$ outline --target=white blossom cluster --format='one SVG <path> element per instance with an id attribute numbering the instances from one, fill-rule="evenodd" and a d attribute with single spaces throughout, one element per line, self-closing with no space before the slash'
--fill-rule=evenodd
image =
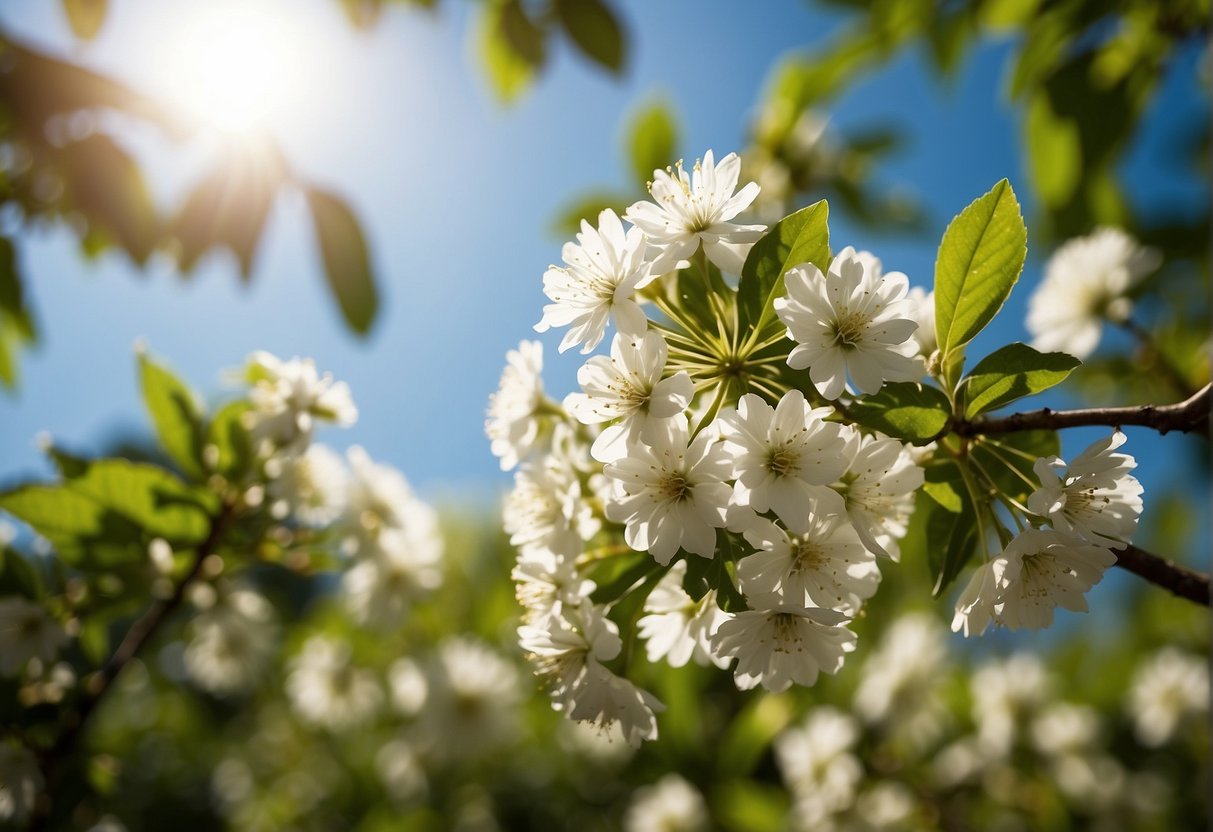
<path id="1" fill-rule="evenodd" d="M 245 419 L 265 476 L 264 491 L 271 517 L 283 525 L 286 547 L 325 543 L 347 558 L 341 584 L 341 598 L 357 624 L 383 629 L 397 626 L 413 600 L 440 585 L 442 548 L 436 511 L 417 497 L 399 470 L 372 460 L 363 448 L 352 446 L 344 457 L 314 440 L 315 430 L 321 423 L 350 426 L 358 414 L 347 385 L 317 371 L 312 361 L 298 358 L 284 360 L 260 351 L 250 356 L 241 376 L 251 386 Z M 240 693 L 255 684 L 276 648 L 277 635 L 272 604 L 251 586 L 199 585 L 190 597 L 200 612 L 189 624 L 183 657 L 186 670 L 195 683 L 218 696 Z M 370 702 L 374 695 L 355 696 L 357 684 L 338 696 L 325 694 L 326 686 L 344 687 L 347 661 L 342 648 L 317 642 L 306 647 L 295 663 L 288 688 L 312 721 L 325 722 L 329 710 L 346 712 L 339 718 L 355 718 L 359 711 L 342 698 L 348 694 L 355 701 Z"/>
<path id="2" fill-rule="evenodd" d="M 536 330 L 568 326 L 559 348 L 592 351 L 615 323 L 608 354 L 591 356 L 576 374 L 581 389 L 557 403 L 544 392 L 542 345 L 528 340 L 509 352 L 499 388 L 490 400 L 485 430 L 504 470 L 515 469 L 513 490 L 505 501 L 504 524 L 519 555 L 513 575 L 524 614 L 519 639 L 560 710 L 637 743 L 656 737 L 659 702 L 617 672 L 623 642 L 612 607 L 634 590 L 646 594 L 637 629 L 649 660 L 732 666 L 737 687 L 781 691 L 838 671 L 857 640 L 846 625 L 879 586 L 878 556 L 895 559 L 924 473 L 902 442 L 840 423 L 836 403 L 879 391 L 885 382 L 921 379 L 926 366 L 914 337 L 919 315 L 903 274 L 885 273 L 875 256 L 846 247 L 824 273 L 810 262 L 796 265 L 785 273 L 786 292 L 771 309 L 785 330 L 767 339 L 778 355 L 754 360 L 754 366 L 782 365 L 751 384 L 725 367 L 714 377 L 687 355 L 696 334 L 670 322 L 679 312 L 662 300 L 680 275 L 740 274 L 746 255 L 766 227 L 733 222 L 759 192 L 754 182 L 737 189 L 741 161 L 732 153 L 716 163 L 710 150 L 688 173 L 682 166 L 654 173 L 650 201 L 637 202 L 621 218 L 609 209 L 562 249 L 565 266 L 548 269 L 543 286 L 550 301 Z M 599 587 L 602 563 L 646 551 L 652 562 L 610 585 Z M 718 307 L 723 343 L 732 297 L 708 297 Z M 732 345 L 761 333 L 733 331 Z"/>
<path id="3" fill-rule="evenodd" d="M 1129 472 L 1137 465 L 1132 456 L 1115 452 L 1127 439 L 1119 430 L 1106 439 L 1096 441 L 1068 464 L 1055 456 L 1038 459 L 1033 468 L 1042 485 L 1028 497 L 1026 508 L 1034 524 L 1049 523 L 1050 529 L 1034 525 L 1022 530 L 996 555 L 977 568 L 957 602 L 952 629 L 968 636 L 983 633 L 992 622 L 1012 629 L 1049 627 L 1057 606 L 1073 611 L 1087 611 L 1085 593 L 1100 581 L 1106 569 L 1117 561 L 1113 550 L 1125 549 L 1134 534 L 1142 507 L 1142 486 Z"/>

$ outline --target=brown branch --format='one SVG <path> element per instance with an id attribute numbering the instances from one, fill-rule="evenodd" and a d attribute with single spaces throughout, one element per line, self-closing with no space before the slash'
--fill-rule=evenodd
<path id="1" fill-rule="evenodd" d="M 1117 565 L 1148 581 L 1166 589 L 1175 595 L 1206 606 L 1210 606 L 1210 576 L 1190 569 L 1167 559 L 1150 553 L 1129 544 L 1125 549 L 1117 553 Z"/>
<path id="2" fill-rule="evenodd" d="M 1087 426 L 1107 426 L 1118 428 L 1125 426 L 1139 426 L 1151 428 L 1162 434 L 1174 431 L 1209 436 L 1210 401 L 1212 385 L 1208 385 L 1184 401 L 1173 404 L 1157 406 L 1153 405 L 1065 410 L 1054 410 L 1047 408 L 1035 411 L 1017 413 L 1004 417 L 973 420 L 956 420 L 949 426 L 950 430 L 962 436 L 992 435 L 1042 429 L 1050 430 Z"/>
<path id="3" fill-rule="evenodd" d="M 201 572 L 207 557 L 215 552 L 222 537 L 234 516 L 234 507 L 226 502 L 216 516 L 212 518 L 207 536 L 198 546 L 189 570 L 167 598 L 158 599 L 133 623 L 112 655 L 102 668 L 87 679 L 85 694 L 75 711 L 68 716 L 65 727 L 53 746 L 43 752 L 41 764 L 49 791 L 54 782 L 52 778 L 58 776 L 57 767 L 72 754 L 91 716 L 108 693 L 121 673 L 140 652 L 165 621 L 185 601 L 186 591 Z M 45 814 L 36 819 L 33 829 L 37 829 L 49 819 Z"/>

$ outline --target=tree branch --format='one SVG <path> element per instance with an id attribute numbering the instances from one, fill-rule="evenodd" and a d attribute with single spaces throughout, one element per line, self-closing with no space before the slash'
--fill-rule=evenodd
<path id="1" fill-rule="evenodd" d="M 207 537 L 198 545 L 188 573 L 176 586 L 169 597 L 157 600 L 133 623 L 112 655 L 102 668 L 88 678 L 84 695 L 74 713 L 70 714 L 64 729 L 53 746 L 42 754 L 42 767 L 49 791 L 58 765 L 71 755 L 91 716 L 113 687 L 116 679 L 151 639 L 165 621 L 184 601 L 187 588 L 198 577 L 208 556 L 215 552 L 222 537 L 235 514 L 234 506 L 225 502 L 217 515 L 211 519 Z M 48 819 L 45 815 L 36 819 L 33 829 L 38 827 Z"/>
<path id="2" fill-rule="evenodd" d="M 1175 595 L 1205 606 L 1210 606 L 1210 576 L 1190 569 L 1167 559 L 1150 553 L 1129 544 L 1125 549 L 1117 552 L 1117 565 L 1148 581 L 1166 589 Z"/>
<path id="3" fill-rule="evenodd" d="M 973 420 L 957 420 L 950 426 L 952 431 L 962 436 L 990 435 L 1042 429 L 1052 430 L 1085 426 L 1141 426 L 1151 428 L 1163 434 L 1173 431 L 1196 433 L 1208 437 L 1211 391 L 1213 385 L 1208 385 L 1183 402 L 1159 406 L 1151 405 L 1103 408 L 1089 408 L 1057 411 L 1046 408 L 1035 411 L 1017 413 L 1004 417 Z"/>

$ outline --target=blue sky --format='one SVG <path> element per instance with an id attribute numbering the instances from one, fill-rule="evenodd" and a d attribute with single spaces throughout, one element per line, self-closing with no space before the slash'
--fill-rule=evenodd
<path id="1" fill-rule="evenodd" d="M 471 3 L 447 1 L 434 13 L 397 8 L 371 33 L 357 33 L 343 23 L 334 0 L 289 0 L 293 24 L 313 39 L 304 73 L 313 85 L 301 103 L 285 113 L 275 132 L 297 171 L 346 195 L 365 222 L 385 303 L 373 335 L 361 342 L 346 332 L 325 289 L 305 207 L 297 197 L 280 201 L 260 250 L 251 287 L 241 285 L 230 259 L 210 260 L 185 282 L 161 266 L 139 272 L 116 253 L 86 264 L 62 228 L 22 235 L 20 251 L 45 341 L 23 361 L 24 381 L 16 394 L 0 394 L 0 484 L 45 473 L 33 437 L 46 430 L 68 447 L 88 449 L 106 438 L 143 427 L 132 347 L 138 338 L 210 396 L 222 393 L 221 371 L 238 365 L 254 349 L 308 357 L 350 384 L 362 413 L 357 427 L 322 437 L 339 448 L 355 442 L 400 468 L 425 494 L 486 501 L 508 485 L 483 439 L 484 404 L 497 383 L 506 350 L 528 337 L 544 302 L 540 277 L 561 246 L 548 229 L 560 205 L 591 186 L 625 184 L 627 174 L 619 139 L 623 118 L 647 95 L 671 101 L 683 127 L 682 156 L 741 149 L 746 120 L 778 56 L 828 38 L 842 18 L 793 1 L 762 4 L 762 15 L 742 14 L 743 4 L 720 2 L 623 2 L 633 44 L 630 65 L 622 81 L 608 76 L 560 47 L 537 86 L 514 107 L 504 108 L 491 97 L 469 43 Z M 853 88 L 831 111 L 839 128 L 897 122 L 909 132 L 910 147 L 879 171 L 880 180 L 917 194 L 929 210 L 931 232 L 914 239 L 866 234 L 834 212 L 834 243 L 871 249 L 917 284 L 929 285 L 937 242 L 949 217 L 1005 175 L 1022 195 L 1028 191 L 1015 149 L 1017 125 L 1001 94 L 1008 44 L 992 44 L 969 56 L 963 76 L 948 86 L 937 84 L 921 55 L 911 54 Z M 118 0 L 101 36 L 89 46 L 74 43 L 55 2 L 13 0 L 0 11 L 6 29 L 161 95 L 185 95 L 166 86 L 165 45 L 196 1 Z M 1157 116 L 1124 172 L 1150 205 L 1163 207 L 1203 197 L 1203 189 L 1158 176 L 1157 156 L 1171 113 L 1195 106 L 1194 56 L 1186 56 L 1159 101 Z M 123 136 L 146 163 L 159 197 L 171 205 L 207 159 L 207 144 L 177 147 L 146 131 L 126 130 Z M 1174 446 L 1135 431 L 1129 450 L 1154 457 L 1139 472 L 1148 489 L 1176 477 Z M 989 349 L 1022 336 L 1023 309 L 1041 261 L 1034 256 L 1021 286 L 984 342 Z M 555 356 L 559 333 L 549 333 L 547 384 L 557 398 L 572 388 L 578 356 Z M 1079 433 L 1068 448 L 1080 449 L 1092 436 Z"/>

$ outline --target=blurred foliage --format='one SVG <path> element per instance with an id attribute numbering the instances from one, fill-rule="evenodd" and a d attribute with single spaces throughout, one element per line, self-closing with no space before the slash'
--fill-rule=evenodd
<path id="1" fill-rule="evenodd" d="M 145 266 L 157 252 L 169 256 L 184 274 L 190 272 L 210 250 L 226 248 L 236 257 L 245 281 L 251 277 L 253 260 L 271 210 L 283 189 L 299 188 L 312 195 L 322 193 L 292 172 L 276 145 L 266 136 L 226 145 L 211 171 L 204 173 L 177 211 L 165 214 L 155 203 L 139 163 L 109 131 L 115 114 L 150 125 L 174 142 L 188 141 L 197 129 L 160 103 L 74 63 L 52 57 L 18 43 L 0 31 L 0 204 L 20 224 L 0 241 L 0 382 L 11 388 L 17 383 L 19 351 L 37 341 L 38 335 L 20 256 L 19 237 L 23 230 L 58 222 L 77 236 L 83 254 L 92 259 L 111 249 L 123 252 L 136 266 Z M 328 193 L 310 200 L 326 276 L 348 326 L 364 334 L 375 318 L 378 302 L 367 246 L 358 221 L 342 200 Z M 66 4 L 75 31 L 83 36 L 96 33 L 105 3 L 74 2 Z"/>

